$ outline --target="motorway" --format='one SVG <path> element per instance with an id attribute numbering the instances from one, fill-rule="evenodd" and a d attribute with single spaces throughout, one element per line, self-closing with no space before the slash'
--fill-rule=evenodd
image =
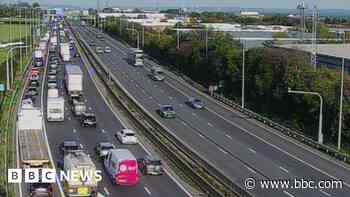
<path id="1" fill-rule="evenodd" d="M 167 174 L 160 176 L 141 176 L 139 185 L 131 187 L 122 187 L 113 185 L 107 175 L 103 170 L 102 163 L 97 157 L 94 151 L 94 147 L 100 142 L 107 141 L 112 142 L 118 148 L 127 148 L 134 154 L 136 158 L 142 157 L 147 154 L 141 146 L 137 145 L 121 145 L 114 136 L 116 132 L 124 128 L 121 122 L 106 104 L 104 99 L 97 89 L 92 79 L 95 74 L 92 68 L 88 71 L 87 65 L 81 58 L 72 58 L 71 64 L 79 64 L 84 74 L 83 85 L 84 96 L 87 107 L 96 114 L 98 124 L 96 128 L 82 128 L 79 123 L 76 117 L 72 115 L 68 102 L 68 98 L 64 90 L 63 79 L 64 70 L 63 63 L 59 64 L 58 75 L 60 94 L 65 96 L 65 122 L 46 122 L 46 131 L 48 138 L 52 155 L 55 162 L 62 158 L 59 152 L 59 144 L 65 140 L 70 139 L 78 140 L 82 145 L 83 149 L 89 153 L 98 169 L 103 171 L 103 179 L 99 184 L 98 191 L 106 196 L 160 196 L 188 196 Z M 43 98 L 44 116 L 46 118 L 47 87 L 45 87 Z"/>
<path id="2" fill-rule="evenodd" d="M 129 65 L 126 60 L 128 48 L 105 34 L 108 42 L 102 42 L 96 38 L 96 30 L 89 27 L 73 26 L 88 43 L 93 40 L 99 46 L 111 46 L 113 51 L 109 54 L 99 54 L 100 59 L 110 68 L 112 72 L 129 92 L 151 113 L 165 125 L 177 136 L 192 146 L 193 150 L 208 160 L 217 168 L 233 181 L 243 187 L 245 179 L 252 177 L 258 180 L 263 179 L 287 179 L 302 178 L 315 181 L 324 180 L 343 180 L 343 189 L 290 189 L 269 190 L 257 188 L 250 192 L 255 196 L 287 196 L 291 197 L 296 196 L 318 197 L 323 196 L 350 196 L 350 174 L 349 168 L 320 153 L 279 134 L 272 129 L 245 118 L 240 114 L 199 93 L 180 79 L 172 79 L 168 76 L 165 82 L 155 82 L 149 79 L 149 66 L 157 64 L 147 59 L 145 68 L 136 68 Z M 172 120 L 164 120 L 157 115 L 156 110 L 163 104 L 173 104 L 178 116 Z M 190 97 L 201 98 L 206 104 L 206 110 L 193 110 L 183 103 Z"/>

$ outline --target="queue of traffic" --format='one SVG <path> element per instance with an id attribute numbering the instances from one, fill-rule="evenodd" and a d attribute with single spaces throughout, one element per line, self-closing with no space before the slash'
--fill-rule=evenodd
<path id="1" fill-rule="evenodd" d="M 75 57 L 79 57 L 72 34 L 65 26 L 63 20 L 55 19 L 50 24 L 50 31 L 44 36 L 36 50 L 33 53 L 33 63 L 30 70 L 27 86 L 22 97 L 22 103 L 17 115 L 17 127 L 21 167 L 26 168 L 53 168 L 53 162 L 55 162 L 57 169 L 68 171 L 80 169 L 96 170 L 96 166 L 93 160 L 77 140 L 66 140 L 61 143 L 59 150 L 61 157 L 57 161 L 50 161 L 49 152 L 49 147 L 46 146 L 45 127 L 44 127 L 46 114 L 46 124 L 53 124 L 53 122 L 64 124 L 68 112 L 64 109 L 71 109 L 73 115 L 80 124 L 82 130 L 85 127 L 97 128 L 97 119 L 93 111 L 86 106 L 86 100 L 89 98 L 84 98 L 84 88 L 83 86 L 84 76 L 81 65 L 75 65 L 71 59 Z M 106 173 L 114 184 L 119 185 L 132 186 L 138 184 L 140 179 L 140 171 L 145 174 L 155 175 L 159 175 L 163 173 L 161 161 L 158 157 L 152 156 L 137 159 L 129 149 L 116 147 L 112 142 L 105 141 L 97 144 L 95 148 L 96 154 L 100 159 Z M 68 196 L 97 196 L 98 180 L 93 180 L 88 183 L 82 181 L 74 182 L 67 180 L 62 182 L 64 193 Z M 28 190 L 29 196 L 34 197 L 45 196 L 49 197 L 54 196 L 53 185 L 49 183 L 33 183 L 28 186 Z M 137 135 L 133 130 L 125 128 L 115 134 L 116 139 L 122 144 L 138 144 Z M 47 97 L 46 110 L 42 102 L 44 101 L 40 92 L 40 87 L 44 88 Z M 59 76 L 63 75 L 63 79 Z"/>

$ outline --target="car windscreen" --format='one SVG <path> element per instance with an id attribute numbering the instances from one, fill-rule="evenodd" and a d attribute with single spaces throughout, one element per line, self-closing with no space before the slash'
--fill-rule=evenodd
<path id="1" fill-rule="evenodd" d="M 92 121 L 96 121 L 96 117 L 91 115 L 89 115 L 85 117 L 87 120 Z"/>
<path id="2" fill-rule="evenodd" d="M 173 111 L 174 110 L 173 107 L 169 106 L 167 106 L 163 108 L 165 111 Z"/>
<path id="3" fill-rule="evenodd" d="M 124 135 L 128 136 L 132 136 L 131 137 L 136 135 L 133 133 L 127 133 Z"/>
<path id="4" fill-rule="evenodd" d="M 101 145 L 101 150 L 109 150 L 115 148 L 111 145 L 103 145 L 102 147 Z"/>
<path id="5" fill-rule="evenodd" d="M 161 160 L 151 160 L 150 163 L 152 165 L 162 165 L 161 162 Z"/>

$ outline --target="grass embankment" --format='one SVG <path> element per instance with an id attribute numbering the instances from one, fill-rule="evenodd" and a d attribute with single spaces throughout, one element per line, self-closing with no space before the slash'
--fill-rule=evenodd
<path id="1" fill-rule="evenodd" d="M 11 145 L 13 140 L 11 131 L 13 127 L 12 120 L 16 102 L 20 88 L 21 81 L 19 81 L 21 78 L 21 73 L 17 72 L 19 69 L 19 54 L 18 49 L 14 54 L 14 69 L 16 78 L 15 83 L 13 87 L 13 91 L 6 92 L 6 95 L 0 95 L 0 161 L 0 196 L 9 196 L 13 195 L 13 188 L 8 187 L 6 178 L 7 170 L 8 166 L 14 162 L 13 154 L 15 150 L 11 147 L 14 147 Z M 25 33 L 26 29 L 25 25 L 13 25 L 11 32 L 11 40 L 9 40 L 9 24 L 0 24 L 0 43 L 4 43 L 17 41 L 21 39 L 25 38 Z M 0 83 L 5 83 L 6 77 L 6 59 L 8 48 L 0 49 Z M 28 61 L 28 57 L 23 59 L 23 64 L 26 64 Z"/>

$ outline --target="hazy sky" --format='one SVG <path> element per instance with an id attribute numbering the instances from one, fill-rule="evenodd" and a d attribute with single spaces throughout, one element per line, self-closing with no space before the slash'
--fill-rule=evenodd
<path id="1" fill-rule="evenodd" d="M 157 5 L 162 6 L 184 6 L 188 7 L 203 6 L 223 6 L 249 8 L 295 8 L 297 4 L 300 0 L 100 0 L 101 7 L 105 5 L 107 1 L 110 6 L 123 6 L 138 7 L 147 6 L 149 7 Z M 330 9 L 334 8 L 343 9 L 350 9 L 350 0 L 305 0 L 309 7 L 313 7 L 316 3 L 321 9 Z M 58 4 L 71 5 L 85 7 L 96 7 L 97 0 L 39 0 L 40 3 L 47 4 Z M 32 2 L 37 0 L 26 0 Z M 0 0 L 1 1 L 7 1 L 5 0 Z"/>

